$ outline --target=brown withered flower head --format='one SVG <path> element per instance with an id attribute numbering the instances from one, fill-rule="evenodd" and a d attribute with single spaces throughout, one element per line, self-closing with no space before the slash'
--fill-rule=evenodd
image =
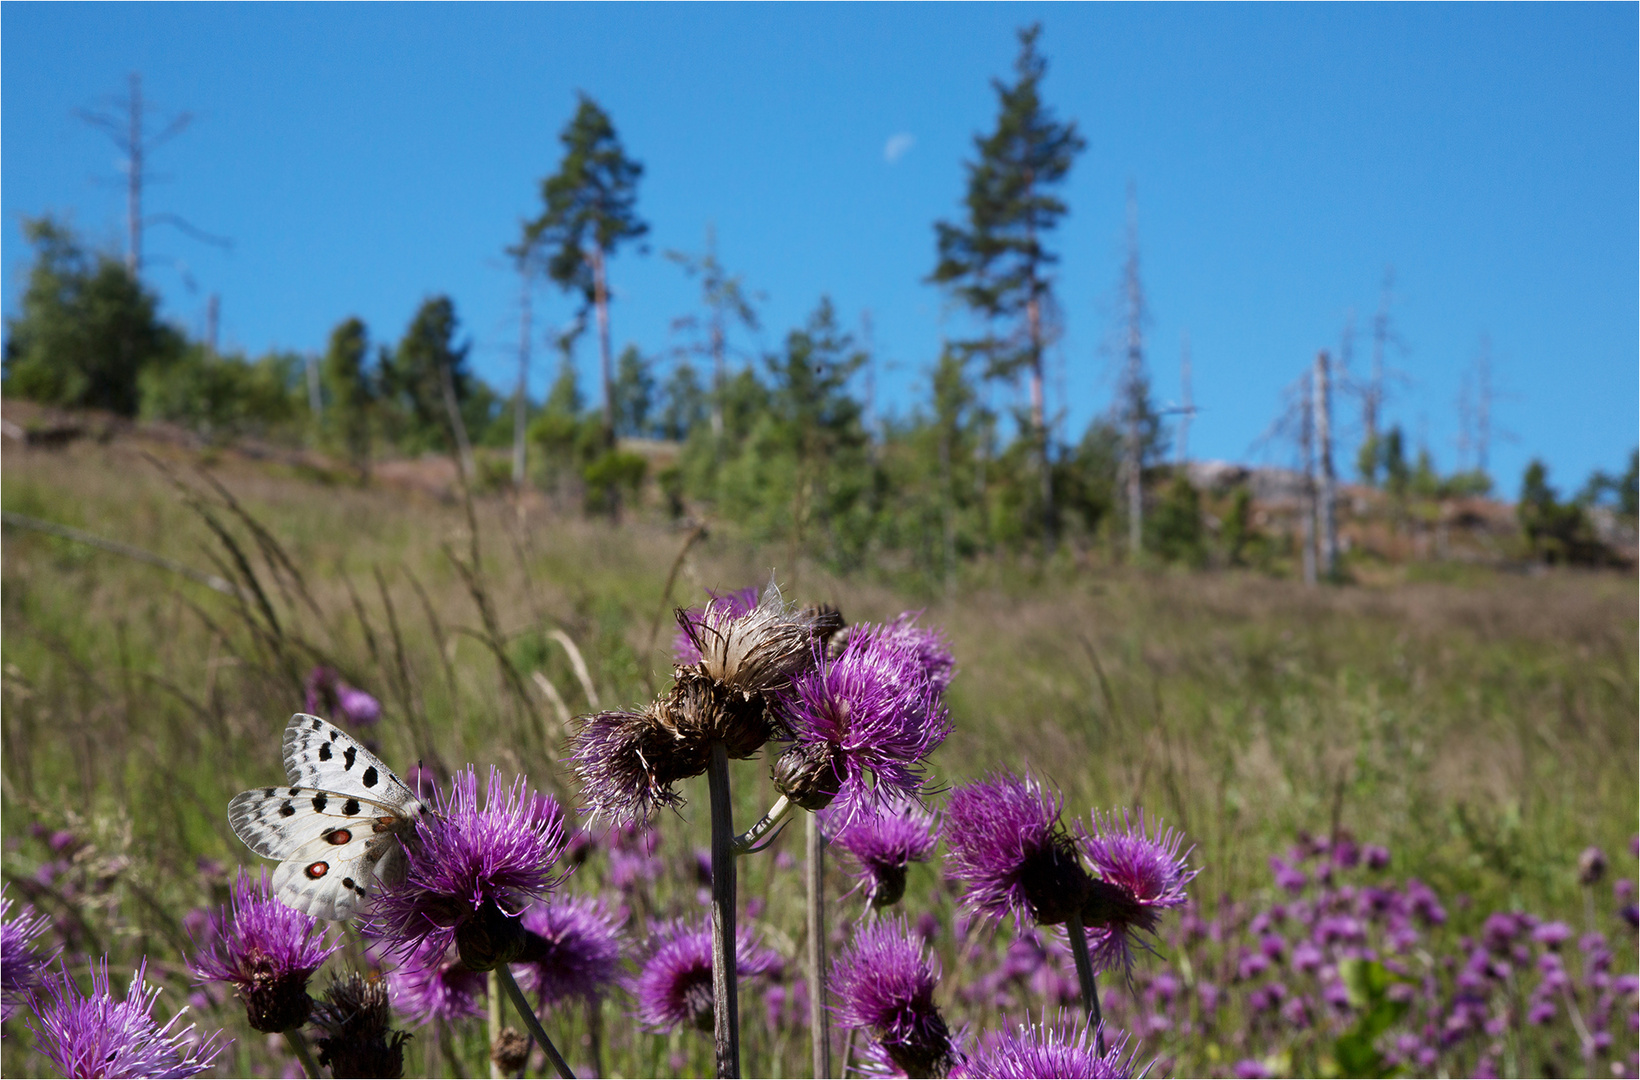
<path id="1" fill-rule="evenodd" d="M 712 603 L 701 611 L 677 611 L 679 625 L 701 659 L 677 666 L 670 691 L 640 711 L 608 711 L 586 717 L 575 735 L 571 759 L 591 811 L 619 823 L 647 820 L 658 807 L 676 806 L 683 802 L 674 785 L 706 771 L 713 743 L 722 742 L 730 758 L 752 758 L 775 732 L 776 718 L 768 699 L 815 663 L 817 630 L 837 622 L 818 609 L 791 611 L 771 581 L 755 608 L 737 615 L 729 604 Z"/>

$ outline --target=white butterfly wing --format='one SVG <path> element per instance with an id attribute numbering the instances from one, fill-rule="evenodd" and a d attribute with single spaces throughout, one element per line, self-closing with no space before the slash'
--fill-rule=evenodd
<path id="1" fill-rule="evenodd" d="M 228 809 L 229 823 L 236 835 L 256 854 L 273 859 L 290 859 L 298 849 L 339 829 L 370 835 L 396 831 L 419 815 L 420 803 L 409 810 L 372 799 L 343 793 L 292 786 L 260 788 L 240 793 L 231 800 Z"/>
<path id="2" fill-rule="evenodd" d="M 402 860 L 402 851 L 391 833 L 373 833 L 371 819 L 361 819 L 352 825 L 330 830 L 300 846 L 274 870 L 273 883 L 276 896 L 287 906 L 320 919 L 347 920 L 373 891 L 379 871 L 394 853 Z"/>
<path id="3" fill-rule="evenodd" d="M 409 811 L 414 817 L 422 807 L 409 787 L 380 760 L 343 731 L 319 717 L 299 713 L 293 715 L 284 733 L 283 744 L 284 763 L 291 785 L 358 794 Z"/>

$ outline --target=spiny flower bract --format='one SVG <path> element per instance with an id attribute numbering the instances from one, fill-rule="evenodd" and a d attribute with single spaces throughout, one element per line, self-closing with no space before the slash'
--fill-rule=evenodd
<path id="1" fill-rule="evenodd" d="M 789 690 L 779 695 L 782 716 L 794 750 L 832 773 L 829 780 L 843 822 L 876 809 L 885 794 L 916 800 L 926 780 L 922 761 L 941 744 L 951 730 L 948 713 L 926 674 L 916 642 L 887 633 L 882 627 L 855 626 L 842 653 L 798 677 Z"/>
<path id="2" fill-rule="evenodd" d="M 965 887 L 960 902 L 971 911 L 993 920 L 1011 914 L 1019 924 L 1028 918 L 1044 926 L 1062 923 L 1081 908 L 1089 882 L 1072 840 L 1060 822 L 1061 799 L 1034 777 L 1000 773 L 958 788 L 952 793 L 945 814 L 945 835 L 949 852 L 949 873 Z"/>
<path id="3" fill-rule="evenodd" d="M 647 955 L 637 976 L 630 981 L 630 988 L 637 1001 L 637 1018 L 650 1030 L 666 1032 L 687 1024 L 703 1031 L 712 1031 L 714 1012 L 712 990 L 712 929 L 706 920 L 674 920 L 655 925 L 647 945 Z M 753 934 L 741 927 L 736 928 L 736 965 L 742 979 L 776 972 L 781 966 L 780 955 L 764 947 Z"/>
<path id="4" fill-rule="evenodd" d="M 198 980 L 232 983 L 244 1002 L 251 1027 L 261 1032 L 280 1032 L 298 1028 L 307 1022 L 312 1003 L 306 988 L 313 973 L 340 948 L 340 942 L 326 946 L 324 925 L 317 919 L 287 906 L 274 897 L 265 871 L 256 879 L 241 869 L 231 890 L 231 905 L 220 909 L 211 921 L 209 944 L 197 951 L 189 967 Z"/>
<path id="5" fill-rule="evenodd" d="M 1180 853 L 1183 835 L 1155 821 L 1154 836 L 1147 832 L 1145 816 L 1141 810 L 1135 822 L 1127 816 L 1091 814 L 1091 830 L 1078 825 L 1082 849 L 1096 874 L 1081 915 L 1091 937 L 1092 957 L 1096 969 L 1132 968 L 1132 949 L 1138 932 L 1154 934 L 1163 911 L 1185 905 L 1187 898 L 1185 887 L 1198 872 L 1185 863 L 1189 852 Z"/>
<path id="6" fill-rule="evenodd" d="M 178 1027 L 188 1008 L 184 1006 L 162 1025 L 151 1014 L 161 987 L 146 985 L 146 958 L 139 964 L 123 1000 L 115 1000 L 111 991 L 106 957 L 92 968 L 92 993 L 85 996 L 65 968 L 47 974 L 42 991 L 35 993 L 35 1018 L 27 1024 L 35 1036 L 37 1049 L 69 1077 L 190 1077 L 208 1068 L 225 1047 L 219 1030 L 198 1043 L 192 1038 L 194 1026 Z"/>
<path id="7" fill-rule="evenodd" d="M 871 1035 L 890 1062 L 908 1076 L 944 1076 L 955 1066 L 959 1056 L 952 1035 L 933 998 L 939 977 L 920 939 L 913 937 L 904 918 L 890 918 L 861 930 L 831 965 L 831 989 L 836 1002 L 831 1007 L 839 1027 L 862 1030 Z"/>
<path id="8" fill-rule="evenodd" d="M 403 880 L 386 888 L 377 900 L 372 924 L 377 931 L 395 940 L 402 954 L 428 947 L 438 952 L 457 940 L 459 930 L 489 935 L 493 923 L 513 920 L 531 901 L 539 901 L 562 879 L 553 869 L 567 842 L 563 814 L 556 803 L 531 791 L 522 776 L 505 786 L 498 770 L 491 768 L 482 807 L 475 772 L 471 767 L 454 778 L 449 796 L 436 796 L 434 813 L 422 815 L 406 850 L 408 867 Z M 472 960 L 465 937 L 461 942 L 465 959 Z M 489 956 L 487 962 L 505 962 L 506 956 Z"/>
<path id="9" fill-rule="evenodd" d="M 1094 1029 L 1082 1015 L 1059 1009 L 1053 1022 L 1022 1025 L 1011 1031 L 992 1032 L 983 1038 L 979 1046 L 965 1061 L 960 1075 L 969 1078 L 994 1078 L 998 1080 L 1027 1080 L 1038 1077 L 1081 1078 L 1088 1080 L 1115 1080 L 1134 1076 L 1134 1054 L 1126 1050 L 1126 1036 L 1110 1040 L 1103 1055 L 1099 1053 Z"/>

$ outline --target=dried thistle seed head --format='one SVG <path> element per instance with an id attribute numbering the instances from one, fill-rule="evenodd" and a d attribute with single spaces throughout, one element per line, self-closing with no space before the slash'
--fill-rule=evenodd
<path id="1" fill-rule="evenodd" d="M 761 694 L 784 688 L 794 677 L 814 664 L 816 614 L 788 609 L 776 585 L 771 581 L 754 609 L 742 615 L 732 615 L 726 606 L 712 605 L 697 614 L 680 609 L 676 613 L 680 627 L 702 659 L 692 667 L 704 675 L 750 694 Z"/>
<path id="2" fill-rule="evenodd" d="M 804 608 L 802 614 L 813 620 L 813 633 L 817 646 L 828 654 L 832 643 L 837 636 L 845 632 L 847 624 L 838 608 L 830 604 L 820 604 Z"/>
<path id="3" fill-rule="evenodd" d="M 526 1065 L 532 1044 L 528 1038 L 512 1027 L 505 1027 L 491 1047 L 491 1059 L 504 1073 L 511 1074 L 521 1071 Z"/>
<path id="4" fill-rule="evenodd" d="M 700 753 L 703 772 L 712 742 L 724 742 L 729 758 L 742 759 L 754 756 L 773 735 L 772 720 L 762 695 L 746 692 L 702 674 L 697 670 L 679 669 L 673 686 L 661 703 L 658 715 L 679 742 Z"/>
<path id="5" fill-rule="evenodd" d="M 391 1030 L 391 1018 L 387 985 L 379 979 L 367 979 L 355 973 L 333 982 L 324 1000 L 315 1006 L 312 1021 L 324 1033 L 317 1039 L 318 1063 L 332 1069 L 333 1075 L 359 1077 L 401 1077 L 403 1073 L 403 1044 L 411 1037 L 408 1033 Z"/>
<path id="6" fill-rule="evenodd" d="M 1580 854 L 1578 862 L 1578 878 L 1581 885 L 1591 886 L 1597 883 L 1604 877 L 1607 867 L 1607 860 L 1603 851 L 1598 846 L 1590 846 Z"/>
<path id="7" fill-rule="evenodd" d="M 608 711 L 585 717 L 573 740 L 571 758 L 590 811 L 617 824 L 647 821 L 657 808 L 682 804 L 674 785 L 679 781 L 705 772 L 710 745 L 683 737 L 665 701 L 656 701 L 640 712 Z"/>
<path id="8" fill-rule="evenodd" d="M 811 812 L 822 809 L 831 803 L 841 789 L 842 777 L 837 766 L 838 751 L 829 743 L 795 743 L 775 759 L 771 771 L 773 782 L 778 791 L 800 807 Z"/>

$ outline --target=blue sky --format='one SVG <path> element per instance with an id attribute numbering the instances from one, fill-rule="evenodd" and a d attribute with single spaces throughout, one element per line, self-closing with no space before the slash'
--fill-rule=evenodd
<path id="1" fill-rule="evenodd" d="M 1063 193 L 1072 210 L 1056 235 L 1064 335 L 1050 371 L 1050 404 L 1072 440 L 1110 401 L 1112 364 L 1100 348 L 1110 332 L 1129 180 L 1136 184 L 1144 280 L 1152 310 L 1148 357 L 1159 398 L 1177 399 L 1180 335 L 1190 334 L 1198 417 L 1189 434 L 1192 456 L 1250 460 L 1288 385 L 1322 347 L 1336 349 L 1350 313 L 1364 332 L 1388 265 L 1397 272 L 1393 318 L 1408 350 L 1391 358 L 1407 376 L 1387 410 L 1448 469 L 1457 467 L 1459 384 L 1489 334 L 1496 389 L 1491 468 L 1510 495 L 1529 456 L 1544 456 L 1562 488 L 1576 487 L 1592 468 L 1618 469 L 1637 440 L 1640 148 L 1636 5 L 780 5 L 7 5 L 0 9 L 0 184 L 6 313 L 15 313 L 30 254 L 19 229 L 25 215 L 63 214 L 99 243 L 124 243 L 117 150 L 73 110 L 106 106 L 138 70 L 158 120 L 185 108 L 195 123 L 156 154 L 148 205 L 235 240 L 226 254 L 159 226 L 149 232 L 150 278 L 176 322 L 201 332 L 208 293 L 221 294 L 223 343 L 250 351 L 321 349 L 333 324 L 356 313 L 379 340 L 396 340 L 426 295 L 452 296 L 483 376 L 509 387 L 516 367 L 517 285 L 502 253 L 539 202 L 538 181 L 559 163 L 558 135 L 583 89 L 608 109 L 629 152 L 646 166 L 638 207 L 652 227 L 648 255 L 626 250 L 612 264 L 614 338 L 664 358 L 679 342 L 669 326 L 694 308 L 696 289 L 661 252 L 700 249 L 712 223 L 721 260 L 763 293 L 763 332 L 746 345 L 771 349 L 827 294 L 852 325 L 871 312 L 880 408 L 907 412 L 921 399 L 941 335 L 962 336 L 968 325 L 924 279 L 934 264 L 933 221 L 956 215 L 973 138 L 996 118 L 991 78 L 1010 76 L 1018 25 L 1040 19 L 1051 65 L 1044 96 L 1088 141 Z M 572 304 L 546 288 L 536 298 L 538 324 L 567 322 Z M 1338 405 L 1347 444 L 1358 432 L 1358 405 Z M 534 394 L 549 382 L 551 363 L 538 347 Z M 579 355 L 591 391 L 591 342 Z"/>

